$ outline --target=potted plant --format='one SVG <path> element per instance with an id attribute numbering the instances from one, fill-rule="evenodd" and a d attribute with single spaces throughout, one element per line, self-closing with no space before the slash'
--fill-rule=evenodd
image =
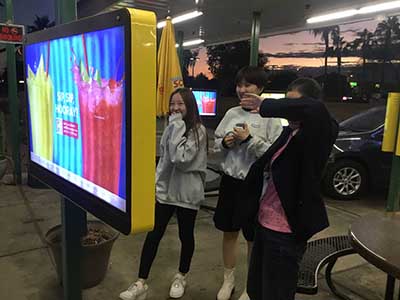
<path id="1" fill-rule="evenodd" d="M 5 174 L 7 170 L 8 164 L 8 159 L 6 158 L 5 151 L 5 126 L 4 115 L 2 111 L 0 111 L 0 180 L 2 179 Z"/>
<path id="2" fill-rule="evenodd" d="M 119 234 L 108 226 L 100 221 L 87 221 L 87 234 L 81 238 L 82 248 L 82 254 L 80 264 L 81 270 L 82 289 L 93 287 L 100 283 L 104 278 L 108 269 L 110 253 L 113 245 Z M 57 225 L 49 230 L 46 234 L 45 237 L 46 242 L 52 251 L 57 270 L 58 278 L 62 284 L 62 230 L 61 225 Z"/>

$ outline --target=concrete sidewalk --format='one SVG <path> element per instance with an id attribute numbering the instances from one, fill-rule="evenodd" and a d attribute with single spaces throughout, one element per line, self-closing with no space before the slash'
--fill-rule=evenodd
<path id="1" fill-rule="evenodd" d="M 15 300 L 44 300 L 63 299 L 62 290 L 58 283 L 54 263 L 49 251 L 44 242 L 43 237 L 47 230 L 60 223 L 60 196 L 53 191 L 32 189 L 26 186 L 21 187 L 0 185 L 0 230 L 2 239 L 0 241 L 0 293 L 2 299 Z M 222 281 L 221 234 L 213 227 L 212 212 L 200 210 L 196 226 L 196 248 L 191 271 L 188 278 L 188 287 L 183 300 L 192 300 L 214 299 Z M 121 235 L 114 245 L 108 272 L 104 281 L 100 285 L 82 292 L 85 300 L 104 300 L 117 299 L 120 292 L 128 287 L 131 282 L 136 279 L 141 249 L 145 234 L 133 236 Z M 339 288 L 353 299 L 383 299 L 386 279 L 386 275 L 355 254 L 341 259 L 334 270 L 333 278 Z M 168 299 L 168 293 L 171 280 L 177 269 L 180 249 L 176 222 L 173 218 L 162 241 L 148 281 L 150 289 L 148 300 Z M 384 201 L 378 196 L 373 196 L 366 199 L 349 202 L 335 201 L 327 199 L 328 211 L 331 223 L 331 227 L 319 234 L 318 237 L 331 235 L 346 234 L 350 223 L 361 215 L 382 212 L 384 208 Z M 231 299 L 238 299 L 245 284 L 246 268 L 246 243 L 241 237 L 240 241 L 236 292 Z M 310 299 L 321 300 L 336 299 L 329 291 L 321 274 L 319 294 L 312 296 L 298 294 L 297 299 Z M 208 198 L 206 205 L 215 206 L 216 198 Z"/>

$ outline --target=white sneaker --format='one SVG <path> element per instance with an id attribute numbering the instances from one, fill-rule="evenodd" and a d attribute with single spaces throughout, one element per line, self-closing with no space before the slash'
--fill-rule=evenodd
<path id="1" fill-rule="evenodd" d="M 127 290 L 121 293 L 120 292 L 119 298 L 123 300 L 145 300 L 147 295 L 148 287 L 148 285 L 139 280 L 132 284 L 131 284 Z"/>
<path id="2" fill-rule="evenodd" d="M 217 295 L 217 300 L 229 300 L 234 292 L 235 286 L 234 269 L 225 269 L 224 274 L 224 282 Z"/>
<path id="3" fill-rule="evenodd" d="M 185 278 L 181 273 L 177 273 L 174 277 L 174 279 L 171 285 L 170 292 L 169 294 L 171 298 L 176 298 L 174 299 L 180 298 L 184 295 L 186 283 Z"/>
<path id="4" fill-rule="evenodd" d="M 249 296 L 248 295 L 246 290 L 245 289 L 241 295 L 238 300 L 250 300 Z"/>

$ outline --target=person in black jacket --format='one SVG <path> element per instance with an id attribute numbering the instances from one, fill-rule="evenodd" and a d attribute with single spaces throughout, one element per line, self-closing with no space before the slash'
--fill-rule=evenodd
<path id="1" fill-rule="evenodd" d="M 293 300 L 296 291 L 298 268 L 306 247 L 307 240 L 315 234 L 329 226 L 327 214 L 324 203 L 320 195 L 320 183 L 322 174 L 338 132 L 338 123 L 331 117 L 324 104 L 320 101 L 321 89 L 318 83 L 314 80 L 306 78 L 300 78 L 291 83 L 288 90 L 286 99 L 273 100 L 267 99 L 263 100 L 257 95 L 249 94 L 240 101 L 243 108 L 258 110 L 262 117 L 276 117 L 288 119 L 289 124 L 271 147 L 252 166 L 246 178 L 243 191 L 250 200 L 246 213 L 246 222 L 257 220 L 257 226 L 248 275 L 247 288 L 251 300 Z"/>

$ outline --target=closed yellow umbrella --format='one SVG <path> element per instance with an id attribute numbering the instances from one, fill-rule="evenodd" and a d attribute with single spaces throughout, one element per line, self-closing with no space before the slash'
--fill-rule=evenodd
<path id="1" fill-rule="evenodd" d="M 183 87 L 183 82 L 179 59 L 177 54 L 174 29 L 170 18 L 167 18 L 166 25 L 163 29 L 157 57 L 158 67 L 157 96 L 157 116 L 164 116 L 168 114 L 169 108 L 169 98 L 171 94 L 176 88 Z"/>

